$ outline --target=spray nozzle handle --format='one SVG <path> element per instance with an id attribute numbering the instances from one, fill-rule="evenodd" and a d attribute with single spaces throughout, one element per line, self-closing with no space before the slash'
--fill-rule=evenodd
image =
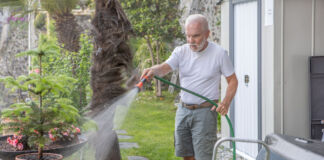
<path id="1" fill-rule="evenodd" d="M 148 77 L 146 74 L 144 77 L 143 75 L 143 77 L 140 81 L 136 86 L 137 87 L 140 89 L 142 88 L 143 84 L 147 81 Z"/>
<path id="2" fill-rule="evenodd" d="M 147 81 L 148 80 L 148 76 L 146 75 L 145 74 L 141 80 L 142 83 L 143 81 L 143 83 Z"/>

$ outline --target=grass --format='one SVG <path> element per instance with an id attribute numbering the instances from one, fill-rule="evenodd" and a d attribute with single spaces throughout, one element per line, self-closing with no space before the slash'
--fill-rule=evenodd
<path id="1" fill-rule="evenodd" d="M 133 138 L 128 140 L 121 140 L 119 141 L 135 142 L 139 144 L 139 148 L 126 149 L 122 149 L 121 153 L 124 160 L 127 160 L 127 156 L 143 156 L 149 159 L 156 160 L 171 160 L 182 159 L 175 156 L 174 151 L 174 121 L 176 109 L 173 102 L 175 95 L 170 94 L 166 92 L 163 93 L 164 97 L 160 99 L 155 97 L 153 92 L 147 91 L 146 92 L 142 92 L 137 96 L 130 109 L 123 124 L 120 129 L 126 130 L 128 135 L 134 136 Z"/>
<path id="2" fill-rule="evenodd" d="M 136 142 L 141 147 L 137 148 L 125 149 L 121 149 L 122 159 L 127 160 L 129 156 L 142 156 L 147 158 L 151 160 L 179 160 L 182 158 L 175 157 L 174 146 L 174 123 L 176 108 L 174 104 L 174 100 L 177 94 L 171 94 L 167 92 L 163 92 L 163 98 L 157 98 L 152 91 L 144 91 L 146 92 L 141 92 L 137 95 L 128 112 L 120 128 L 115 128 L 118 129 L 127 131 L 127 135 L 133 136 L 133 138 L 125 140 L 120 139 L 119 142 Z M 85 157 L 82 159 L 92 160 L 95 152 L 91 147 L 87 147 L 84 151 L 83 156 Z M 72 156 L 66 159 L 71 160 L 79 159 L 81 153 L 77 153 Z M 220 128 L 220 118 L 218 121 L 218 131 Z"/>

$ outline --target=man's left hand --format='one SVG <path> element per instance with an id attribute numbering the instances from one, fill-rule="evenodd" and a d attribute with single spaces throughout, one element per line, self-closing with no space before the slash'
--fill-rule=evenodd
<path id="1" fill-rule="evenodd" d="M 213 106 L 211 110 L 212 111 L 216 110 L 218 112 L 222 115 L 224 116 L 228 113 L 229 105 L 230 104 L 222 103 L 218 103 L 218 107 L 216 109 L 216 106 Z"/>

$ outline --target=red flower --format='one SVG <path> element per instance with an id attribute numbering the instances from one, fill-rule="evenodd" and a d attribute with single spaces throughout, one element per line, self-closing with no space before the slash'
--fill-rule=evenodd
<path id="1" fill-rule="evenodd" d="M 18 150 L 23 150 L 23 144 L 21 143 L 19 143 L 17 147 Z"/>
<path id="2" fill-rule="evenodd" d="M 33 131 L 37 134 L 38 134 L 40 133 L 36 130 Z"/>
<path id="3" fill-rule="evenodd" d="M 12 143 L 12 141 L 11 137 L 8 137 L 7 139 L 7 143 L 10 144 Z"/>
<path id="4" fill-rule="evenodd" d="M 64 136 L 68 136 L 70 134 L 66 131 L 62 133 Z"/>
<path id="5" fill-rule="evenodd" d="M 80 129 L 79 128 L 75 128 L 76 132 L 76 133 L 80 133 Z"/>
<path id="6" fill-rule="evenodd" d="M 56 140 L 56 136 L 55 138 L 50 132 L 49 137 L 53 142 Z"/>
<path id="7" fill-rule="evenodd" d="M 12 145 L 15 147 L 17 147 L 18 141 L 18 139 L 14 139 L 12 142 Z"/>

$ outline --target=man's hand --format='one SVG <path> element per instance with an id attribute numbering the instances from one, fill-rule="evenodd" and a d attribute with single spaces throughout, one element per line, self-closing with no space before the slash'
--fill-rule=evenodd
<path id="1" fill-rule="evenodd" d="M 150 68 L 148 68 L 144 69 L 142 74 L 140 78 L 141 79 L 143 79 L 145 75 L 146 76 L 149 78 L 146 80 L 150 81 L 153 77 L 155 75 L 159 76 L 163 76 L 170 72 L 171 70 L 172 72 L 172 68 L 166 63 L 164 63 L 157 65 L 153 66 Z"/>
<path id="2" fill-rule="evenodd" d="M 147 68 L 145 69 L 144 69 L 142 74 L 140 78 L 141 79 L 143 79 L 145 75 L 146 76 L 148 77 L 147 81 L 151 81 L 152 77 L 153 79 L 154 73 L 154 72 L 152 68 Z"/>
<path id="3" fill-rule="evenodd" d="M 228 113 L 229 105 L 230 104 L 226 103 L 220 102 L 222 103 L 218 103 L 218 107 L 216 109 L 216 106 L 213 106 L 211 110 L 212 111 L 216 110 L 218 112 L 222 115 L 224 116 Z"/>
<path id="4" fill-rule="evenodd" d="M 238 81 L 236 77 L 235 73 L 230 76 L 226 77 L 227 82 L 228 84 L 228 88 L 227 86 L 225 97 L 222 101 L 223 102 L 219 103 L 217 109 L 216 106 L 213 106 L 211 110 L 213 110 L 212 111 L 216 109 L 216 111 L 223 115 L 223 116 L 227 114 L 230 106 L 230 104 L 236 92 L 238 85 Z"/>

